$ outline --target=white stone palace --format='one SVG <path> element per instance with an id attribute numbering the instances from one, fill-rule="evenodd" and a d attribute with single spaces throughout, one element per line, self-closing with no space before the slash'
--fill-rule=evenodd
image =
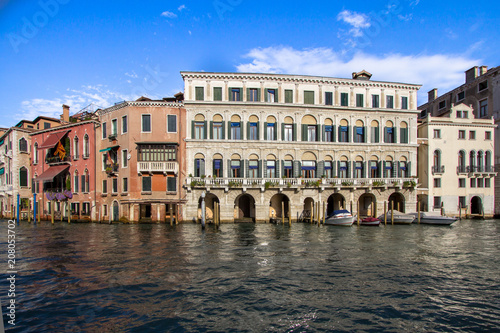
<path id="1" fill-rule="evenodd" d="M 220 218 L 222 222 L 245 221 L 263 222 L 275 219 L 307 220 L 324 205 L 328 214 L 335 209 L 345 208 L 363 216 L 376 216 L 383 212 L 384 202 L 391 203 L 402 212 L 416 211 L 417 125 L 417 92 L 421 85 L 390 82 L 372 81 L 370 73 L 363 71 L 353 74 L 352 79 L 294 75 L 230 73 L 181 72 L 185 85 L 185 103 L 187 124 L 186 153 L 188 177 L 185 184 L 187 192 L 186 220 L 200 219 L 201 213 L 201 197 L 205 192 L 207 219 L 211 220 L 215 201 L 220 203 Z"/>

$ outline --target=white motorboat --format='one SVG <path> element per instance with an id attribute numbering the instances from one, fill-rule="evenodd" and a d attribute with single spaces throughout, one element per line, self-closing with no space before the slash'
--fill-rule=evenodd
<path id="1" fill-rule="evenodd" d="M 411 224 L 414 220 L 415 219 L 414 215 L 410 214 L 405 214 L 398 211 L 394 211 L 394 220 L 393 218 L 394 224 Z M 392 223 L 392 216 L 390 211 L 388 211 L 387 214 L 387 223 Z M 383 223 L 385 222 L 384 215 L 383 213 L 382 215 L 377 218 Z"/>
<path id="2" fill-rule="evenodd" d="M 348 210 L 334 210 L 325 220 L 325 224 L 329 225 L 346 226 L 352 226 L 356 217 L 351 214 Z"/>
<path id="3" fill-rule="evenodd" d="M 446 216 L 442 216 L 439 212 L 420 212 L 420 222 L 421 224 L 442 225 L 450 225 L 456 221 L 457 221 L 457 218 L 453 217 Z M 418 222 L 418 212 L 414 213 L 411 214 L 415 217 L 415 222 Z"/>

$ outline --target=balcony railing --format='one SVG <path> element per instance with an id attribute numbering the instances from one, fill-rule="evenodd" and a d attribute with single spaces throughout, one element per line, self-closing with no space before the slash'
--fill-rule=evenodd
<path id="1" fill-rule="evenodd" d="M 417 186 L 417 179 L 413 178 L 220 178 L 219 177 L 188 177 L 186 180 L 186 185 L 189 189 L 198 187 L 209 188 L 236 188 L 259 187 L 263 189 L 274 188 L 292 188 L 296 189 L 301 188 L 342 188 L 340 187 L 355 188 L 398 187 L 408 187 L 412 188 Z"/>
<path id="2" fill-rule="evenodd" d="M 5 192 L 14 190 L 13 189 L 13 185 L 1 185 L 0 188 L 0 192 Z"/>
<path id="3" fill-rule="evenodd" d="M 172 161 L 170 162 L 139 162 L 137 163 L 137 167 L 138 173 L 153 173 L 158 172 L 167 173 L 169 172 L 177 174 L 178 172 L 178 162 L 174 162 Z"/>
<path id="4" fill-rule="evenodd" d="M 445 167 L 444 165 L 442 166 L 433 166 L 432 169 L 432 174 L 441 174 L 445 172 Z"/>
<path id="5" fill-rule="evenodd" d="M 111 140 L 115 140 L 117 136 L 117 133 L 111 133 L 108 135 L 108 139 Z"/>
<path id="6" fill-rule="evenodd" d="M 71 162 L 71 156 L 67 155 L 61 159 L 59 156 L 50 156 L 45 159 L 46 164 L 53 164 L 60 163 Z"/>
<path id="7" fill-rule="evenodd" d="M 495 166 L 467 166 L 467 168 L 466 168 L 468 173 L 491 173 L 495 172 L 494 167 Z"/>
<path id="8" fill-rule="evenodd" d="M 465 166 L 458 166 L 457 169 L 457 174 L 464 173 L 468 173 L 467 167 Z"/>
<path id="9" fill-rule="evenodd" d="M 119 168 L 119 164 L 117 163 L 113 163 L 111 164 L 106 164 L 105 170 L 107 174 L 112 174 L 117 173 Z"/>

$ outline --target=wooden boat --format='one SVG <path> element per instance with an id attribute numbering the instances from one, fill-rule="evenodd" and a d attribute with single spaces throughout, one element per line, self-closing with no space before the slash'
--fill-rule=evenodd
<path id="1" fill-rule="evenodd" d="M 348 210 L 334 210 L 325 220 L 325 224 L 331 225 L 344 226 L 352 226 L 356 217 L 351 214 Z"/>
<path id="2" fill-rule="evenodd" d="M 394 211 L 394 224 L 410 224 L 415 220 L 415 216 L 411 214 L 405 214 L 398 211 Z M 391 211 L 387 212 L 387 223 L 392 223 L 391 215 Z M 382 213 L 382 215 L 377 218 L 384 223 L 384 216 Z"/>
<path id="3" fill-rule="evenodd" d="M 360 225 L 365 226 L 379 226 L 380 224 L 380 220 L 376 218 L 372 217 L 365 217 L 367 218 L 363 218 L 360 222 Z"/>
<path id="4" fill-rule="evenodd" d="M 420 222 L 421 224 L 442 225 L 450 225 L 456 221 L 457 221 L 457 218 L 453 217 L 439 215 L 441 214 L 437 212 L 420 212 Z M 418 212 L 417 213 L 413 213 L 411 214 L 415 216 L 415 222 L 418 222 Z"/>

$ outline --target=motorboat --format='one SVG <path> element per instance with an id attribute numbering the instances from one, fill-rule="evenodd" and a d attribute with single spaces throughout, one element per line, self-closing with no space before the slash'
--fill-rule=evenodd
<path id="1" fill-rule="evenodd" d="M 325 224 L 329 225 L 346 226 L 352 226 L 356 217 L 351 214 L 348 210 L 334 210 L 325 220 Z"/>
<path id="2" fill-rule="evenodd" d="M 367 218 L 363 218 L 360 222 L 360 225 L 365 226 L 378 226 L 380 225 L 380 221 L 378 218 L 370 217 L 365 217 Z"/>
<path id="3" fill-rule="evenodd" d="M 438 212 L 420 212 L 420 223 L 422 224 L 439 225 L 450 225 L 456 221 L 457 221 L 457 218 L 448 216 L 443 216 Z M 414 213 L 411 214 L 415 216 L 415 220 L 417 223 L 418 217 L 418 212 Z"/>
<path id="4" fill-rule="evenodd" d="M 415 216 L 411 214 L 405 214 L 398 211 L 394 211 L 393 216 L 395 217 L 392 219 L 391 211 L 388 211 L 386 215 L 387 221 L 387 223 L 392 223 L 393 220 L 395 225 L 396 224 L 410 224 L 415 220 Z M 382 215 L 377 218 L 381 221 L 385 223 L 384 215 L 383 213 Z"/>

